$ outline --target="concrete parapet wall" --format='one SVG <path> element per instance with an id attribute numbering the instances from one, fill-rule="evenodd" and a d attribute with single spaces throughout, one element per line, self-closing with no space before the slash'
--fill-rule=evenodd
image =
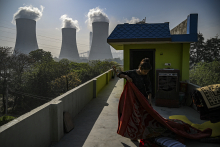
<path id="1" fill-rule="evenodd" d="M 107 84 L 106 81 L 106 73 L 103 74 L 97 77 L 97 91 L 96 89 L 97 94 L 100 92 L 103 87 Z"/>
<path id="2" fill-rule="evenodd" d="M 57 97 L 49 102 L 39 107 L 38 107 L 27 113 L 0 127 L 0 146 L 3 147 L 34 147 L 48 147 L 51 142 L 58 141 L 62 138 L 64 134 L 63 119 L 63 112 L 69 112 L 73 119 L 88 103 L 88 102 L 95 98 L 98 93 L 109 81 L 112 74 L 112 70 L 110 70 L 97 77 L 93 79 L 71 90 L 70 90 L 62 95 Z"/>
<path id="3" fill-rule="evenodd" d="M 194 90 L 196 90 L 196 88 L 200 88 L 201 86 L 196 85 L 192 83 L 188 82 L 187 89 L 187 93 L 186 97 L 193 98 L 191 96 Z M 196 110 L 197 110 L 196 106 L 193 104 L 192 103 L 191 107 Z"/>
<path id="4" fill-rule="evenodd" d="M 178 25 L 170 31 L 170 33 L 171 35 L 176 34 L 187 34 L 187 19 L 185 20 Z"/>
<path id="5" fill-rule="evenodd" d="M 112 77 L 113 72 L 112 74 L 113 71 L 111 70 L 102 74 L 97 77 L 96 76 L 97 82 L 97 91 L 96 89 L 97 95 L 99 93 L 104 86 L 108 84 L 108 82 Z"/>
<path id="6" fill-rule="evenodd" d="M 1 147 L 26 147 L 31 146 L 36 147 L 43 146 L 41 147 L 47 146 L 50 144 L 51 138 L 51 122 L 50 103 L 47 103 L 27 113 L 0 127 L 0 141 Z"/>

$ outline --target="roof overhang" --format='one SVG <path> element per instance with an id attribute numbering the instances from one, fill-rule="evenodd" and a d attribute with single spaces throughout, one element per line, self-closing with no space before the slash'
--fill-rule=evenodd
<path id="1" fill-rule="evenodd" d="M 157 42 L 153 41 L 155 42 L 151 41 L 146 41 L 144 42 L 107 42 L 110 44 L 114 44 L 118 45 L 118 44 L 122 45 L 131 44 L 160 44 L 169 43 L 173 43 L 170 41 L 159 41 Z"/>
<path id="2" fill-rule="evenodd" d="M 120 43 L 124 42 L 125 43 L 131 43 L 146 42 L 159 42 L 163 41 L 170 42 L 171 40 L 171 38 L 133 38 L 131 39 L 107 39 L 107 43 Z"/>
<path id="3" fill-rule="evenodd" d="M 123 45 L 134 44 L 156 44 L 179 43 L 190 43 L 197 42 L 197 34 L 183 34 L 179 35 L 171 35 L 171 38 L 144 38 L 128 39 L 107 39 L 107 43 L 111 45 L 111 46 L 117 50 L 123 50 Z"/>
<path id="4" fill-rule="evenodd" d="M 112 46 L 114 49 L 119 50 L 124 50 L 124 45 L 134 45 L 134 44 L 138 45 L 143 44 L 141 45 L 146 44 L 168 44 L 183 43 L 191 43 L 193 42 L 183 41 L 178 41 L 174 42 L 170 41 L 149 41 L 135 42 L 111 42 L 113 41 L 107 43 Z"/>
<path id="5" fill-rule="evenodd" d="M 190 43 L 197 42 L 198 40 L 197 32 L 198 24 L 198 14 L 191 14 L 187 16 L 187 19 L 174 28 L 173 31 L 171 30 L 172 34 L 170 34 L 169 25 L 169 23 L 157 24 L 158 26 L 154 26 L 155 24 L 144 24 L 143 26 L 139 24 L 120 24 L 116 26 L 116 27 L 108 38 L 107 43 L 117 50 L 122 50 L 124 49 L 124 45 L 135 44 L 165 44 L 186 43 Z M 160 29 L 165 31 L 160 35 L 157 34 L 159 29 L 160 34 L 161 33 Z M 156 32 L 152 34 L 151 31 L 152 31 Z M 136 38 L 136 37 L 140 37 L 141 38 Z M 157 37 L 161 37 L 162 38 L 157 38 Z M 156 28 L 159 27 L 161 28 Z M 145 37 L 147 38 L 142 38 Z"/>

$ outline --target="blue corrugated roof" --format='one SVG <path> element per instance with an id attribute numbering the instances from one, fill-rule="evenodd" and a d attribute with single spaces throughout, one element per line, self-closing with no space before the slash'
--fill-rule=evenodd
<path id="1" fill-rule="evenodd" d="M 126 39 L 143 38 L 171 38 L 169 26 L 169 23 L 156 23 L 152 24 L 121 24 L 117 25 L 115 29 L 112 32 L 108 38 L 109 39 Z"/>

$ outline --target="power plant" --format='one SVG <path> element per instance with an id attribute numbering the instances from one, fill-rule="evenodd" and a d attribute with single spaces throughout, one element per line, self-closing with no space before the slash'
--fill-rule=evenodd
<path id="1" fill-rule="evenodd" d="M 89 38 L 89 46 L 88 57 L 90 52 L 91 48 L 92 42 L 92 37 L 93 33 L 91 32 L 90 31 Z"/>
<path id="2" fill-rule="evenodd" d="M 89 60 L 100 60 L 109 59 L 113 59 L 113 57 L 110 48 L 109 44 L 107 42 L 108 33 L 109 29 L 109 23 L 107 22 L 93 22 L 92 25 L 92 43 L 90 49 L 89 56 Z M 91 38 L 91 33 L 90 36 Z"/>
<path id="3" fill-rule="evenodd" d="M 89 46 L 90 44 L 90 48 L 91 50 L 92 38 L 93 34 L 94 33 L 90 32 L 90 37 L 89 40 L 90 38 L 89 42 L 90 40 L 89 44 L 90 42 Z"/>
<path id="4" fill-rule="evenodd" d="M 14 15 L 13 19 L 13 23 L 16 22 L 17 32 L 17 36 L 14 50 L 23 53 L 28 54 L 32 51 L 38 49 L 38 46 L 36 34 L 36 21 L 42 17 L 44 7 L 42 5 L 40 10 L 37 8 L 30 6 L 19 7 L 18 11 Z M 110 46 L 107 42 L 108 33 L 109 29 L 109 20 L 107 15 L 103 11 L 103 10 L 98 7 L 91 9 L 88 13 L 88 19 L 86 22 L 91 26 L 92 24 L 92 32 L 90 32 L 90 41 L 88 60 L 98 60 L 113 59 L 111 51 Z M 65 58 L 69 60 L 76 61 L 80 59 L 79 54 L 77 47 L 76 40 L 76 31 L 80 30 L 78 23 L 78 21 L 71 18 L 65 14 L 60 17 L 62 21 L 62 43 L 60 52 L 59 59 Z"/>
<path id="5" fill-rule="evenodd" d="M 16 38 L 15 49 L 13 50 L 17 51 L 22 52 L 20 53 L 28 54 L 32 51 L 38 49 L 38 45 L 36 35 L 36 21 L 31 19 L 23 18 L 19 18 L 17 19 L 16 20 L 17 35 Z"/>
<path id="6" fill-rule="evenodd" d="M 79 55 L 76 43 L 76 29 L 74 28 L 62 28 L 62 44 L 60 53 L 59 58 L 60 59 L 65 58 L 69 60 L 73 60 L 72 61 L 80 59 L 79 56 Z"/>

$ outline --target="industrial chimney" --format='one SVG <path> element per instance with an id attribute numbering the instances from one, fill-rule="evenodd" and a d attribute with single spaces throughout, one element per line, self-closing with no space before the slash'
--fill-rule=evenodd
<path id="1" fill-rule="evenodd" d="M 17 19 L 16 20 L 17 35 L 16 38 L 15 49 L 13 50 L 17 51 L 22 52 L 20 53 L 28 54 L 32 51 L 38 49 L 38 45 L 36 35 L 36 21 L 31 19 L 23 18 L 19 18 Z"/>
<path id="2" fill-rule="evenodd" d="M 80 59 L 79 56 L 79 55 L 76 43 L 76 29 L 74 28 L 62 28 L 62 44 L 59 58 L 61 59 L 63 58 L 67 58 L 68 60 L 72 60 L 72 61 Z"/>
<path id="3" fill-rule="evenodd" d="M 110 48 L 109 44 L 107 42 L 108 33 L 109 29 L 109 23 L 107 22 L 93 22 L 92 25 L 92 31 L 93 29 L 92 36 L 92 42 L 90 51 L 89 56 L 89 60 L 100 60 L 109 59 L 113 59 L 113 57 Z"/>

